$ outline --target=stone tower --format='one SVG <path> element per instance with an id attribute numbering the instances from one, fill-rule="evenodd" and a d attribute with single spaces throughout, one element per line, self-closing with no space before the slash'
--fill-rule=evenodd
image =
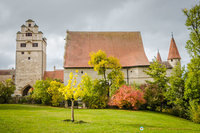
<path id="1" fill-rule="evenodd" d="M 43 79 L 44 72 L 46 71 L 46 48 L 47 44 L 46 42 L 46 38 L 43 37 L 43 33 L 40 31 L 38 31 L 38 27 L 33 20 L 30 19 L 26 21 L 25 25 L 20 26 L 22 30 L 17 32 L 16 43 L 16 76 L 15 80 L 16 88 L 14 95 L 18 95 L 22 96 L 27 95 L 28 92 L 30 88 L 32 88 L 36 81 L 36 80 L 40 80 Z"/>
<path id="2" fill-rule="evenodd" d="M 181 58 L 179 54 L 179 52 L 174 39 L 173 36 L 172 37 L 169 50 L 168 59 L 167 59 L 171 66 L 174 67 L 176 65 L 177 65 L 178 62 L 180 62 Z"/>

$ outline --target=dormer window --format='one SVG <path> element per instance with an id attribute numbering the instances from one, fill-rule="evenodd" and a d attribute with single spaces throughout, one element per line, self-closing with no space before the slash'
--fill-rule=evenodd
<path id="1" fill-rule="evenodd" d="M 173 62 L 173 59 L 171 59 L 171 62 Z"/>
<path id="2" fill-rule="evenodd" d="M 27 25 L 30 27 L 31 27 L 31 24 Z"/>
<path id="3" fill-rule="evenodd" d="M 26 33 L 26 36 L 32 36 L 32 33 Z"/>

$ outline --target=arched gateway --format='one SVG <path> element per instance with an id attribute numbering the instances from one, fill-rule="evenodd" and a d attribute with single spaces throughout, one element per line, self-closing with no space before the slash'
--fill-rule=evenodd
<path id="1" fill-rule="evenodd" d="M 28 95 L 29 90 L 32 88 L 30 85 L 26 85 L 22 90 L 22 96 L 24 96 Z"/>

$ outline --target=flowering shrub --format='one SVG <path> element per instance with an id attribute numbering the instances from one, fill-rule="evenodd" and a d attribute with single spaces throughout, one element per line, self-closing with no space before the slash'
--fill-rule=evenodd
<path id="1" fill-rule="evenodd" d="M 140 106 L 141 105 L 145 103 L 146 102 L 144 98 L 144 95 L 142 91 L 135 88 L 130 87 L 132 86 L 127 86 L 125 85 L 123 86 L 116 91 L 116 92 L 111 98 L 109 102 L 109 105 L 112 106 L 116 106 L 120 108 L 125 108 L 132 109 L 130 108 L 137 110 Z"/>

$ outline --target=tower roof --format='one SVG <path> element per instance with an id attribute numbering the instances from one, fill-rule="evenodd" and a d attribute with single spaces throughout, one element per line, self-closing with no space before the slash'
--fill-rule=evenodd
<path id="1" fill-rule="evenodd" d="M 65 59 L 64 66 L 65 68 L 84 67 L 89 67 L 88 62 L 90 59 L 90 55 L 89 57 L 90 52 L 96 52 L 99 50 L 105 51 L 108 56 L 112 56 L 118 58 L 122 67 L 143 66 L 149 65 L 149 62 L 146 56 L 144 49 L 140 32 L 74 32 L 68 31 L 67 33 L 67 37 L 66 41 L 67 41 L 65 52 Z"/>
<path id="2" fill-rule="evenodd" d="M 168 60 L 173 59 L 181 59 L 181 57 L 180 57 L 178 49 L 175 42 L 174 38 L 172 37 L 169 50 L 168 59 Z"/>
<path id="3" fill-rule="evenodd" d="M 157 53 L 157 58 L 156 58 L 158 62 L 160 62 L 161 64 L 162 61 L 159 51 Z"/>
<path id="4" fill-rule="evenodd" d="M 31 19 L 29 19 L 25 22 L 35 22 Z"/>

